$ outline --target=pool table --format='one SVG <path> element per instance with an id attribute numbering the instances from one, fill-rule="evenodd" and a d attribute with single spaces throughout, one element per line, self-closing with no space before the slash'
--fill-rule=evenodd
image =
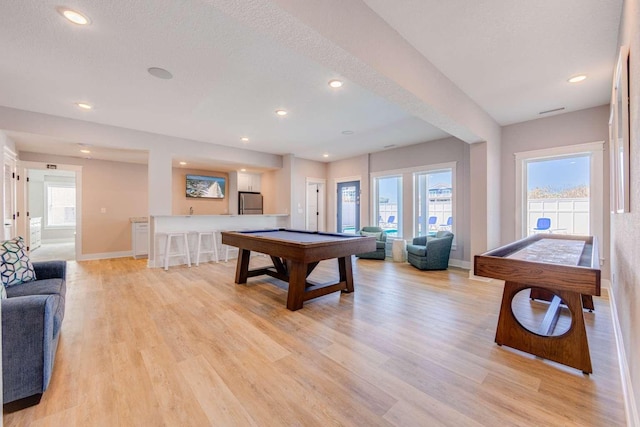
<path id="1" fill-rule="evenodd" d="M 376 247 L 376 237 L 364 237 L 359 235 L 315 232 L 285 229 L 270 229 L 268 230 L 240 231 L 222 232 L 222 243 L 239 248 L 235 280 L 236 284 L 245 284 L 248 278 L 265 274 L 288 282 L 287 309 L 294 311 L 303 307 L 303 302 L 320 296 L 339 291 L 345 293 L 354 292 L 351 255 L 374 251 Z M 331 284 L 317 284 L 309 282 L 307 278 L 321 260 L 338 258 L 339 282 Z M 250 252 L 255 251 L 269 255 L 274 266 L 249 270 Z"/>

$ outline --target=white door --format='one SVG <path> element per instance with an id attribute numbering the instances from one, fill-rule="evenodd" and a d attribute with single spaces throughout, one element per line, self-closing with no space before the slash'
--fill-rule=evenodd
<path id="1" fill-rule="evenodd" d="M 325 182 L 318 180 L 307 180 L 306 203 L 306 229 L 313 231 L 325 231 L 325 213 L 324 209 L 325 201 Z"/>
<path id="2" fill-rule="evenodd" d="M 5 150 L 4 157 L 3 186 L 3 199 L 4 239 L 10 239 L 16 236 L 16 167 L 16 162 L 15 155 Z"/>

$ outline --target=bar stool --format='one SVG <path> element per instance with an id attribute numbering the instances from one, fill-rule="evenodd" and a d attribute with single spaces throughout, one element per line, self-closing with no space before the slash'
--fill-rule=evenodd
<path id="1" fill-rule="evenodd" d="M 204 254 L 214 254 L 215 263 L 219 263 L 219 258 L 217 240 L 218 230 L 207 230 L 205 231 L 193 231 L 192 233 L 197 234 L 197 239 L 195 261 L 195 265 L 199 266 L 200 257 Z M 205 243 L 203 239 L 204 236 L 210 236 L 211 242 L 210 248 L 203 247 L 203 243 Z"/>
<path id="2" fill-rule="evenodd" d="M 225 263 L 228 262 L 229 256 L 229 251 L 231 247 L 228 245 L 222 243 L 222 236 L 220 233 L 220 240 L 221 250 L 224 249 L 225 249 Z"/>
<path id="3" fill-rule="evenodd" d="M 191 267 L 191 262 L 189 250 L 188 239 L 188 232 L 167 232 L 165 233 L 157 233 L 161 235 L 166 235 L 166 240 L 164 258 L 164 269 L 168 271 L 170 257 L 174 257 L 179 256 L 185 257 L 187 262 L 188 267 Z M 180 245 L 178 244 L 178 252 L 170 253 L 171 241 L 175 238 L 178 243 L 180 238 L 183 242 L 183 247 L 184 251 L 180 253 Z"/>
<path id="4" fill-rule="evenodd" d="M 229 251 L 231 247 L 232 246 L 226 245 L 225 245 L 221 243 L 222 247 L 220 248 L 224 247 L 225 251 L 225 262 L 228 262 L 229 255 Z M 253 251 L 252 250 L 251 255 L 258 254 L 264 257 L 268 256 L 267 255 Z M 251 229 L 251 228 L 241 228 L 233 230 L 234 231 L 252 230 Z M 239 252 L 240 250 L 238 248 L 238 255 L 239 257 Z"/>

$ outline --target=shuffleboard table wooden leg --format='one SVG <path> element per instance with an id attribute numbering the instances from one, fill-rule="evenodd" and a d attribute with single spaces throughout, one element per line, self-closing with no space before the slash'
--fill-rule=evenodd
<path id="1" fill-rule="evenodd" d="M 506 281 L 505 285 L 496 334 L 495 341 L 498 345 L 505 345 L 534 355 L 579 369 L 587 374 L 592 372 L 592 368 L 582 308 L 583 304 L 581 294 L 567 291 L 558 291 L 554 292 L 568 308 L 572 317 L 570 329 L 561 335 L 555 336 L 544 336 L 526 329 L 516 318 L 512 310 L 512 301 L 518 292 L 531 287 L 531 285 Z"/>

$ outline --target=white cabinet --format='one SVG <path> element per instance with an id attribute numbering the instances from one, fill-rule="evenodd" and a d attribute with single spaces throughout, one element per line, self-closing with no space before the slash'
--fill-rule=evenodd
<path id="1" fill-rule="evenodd" d="M 30 225 L 29 223 L 30 233 L 30 237 L 29 246 L 30 252 L 41 246 L 41 233 L 42 231 L 41 226 L 42 222 L 41 221 L 41 217 L 30 218 Z"/>
<path id="2" fill-rule="evenodd" d="M 133 257 L 136 258 L 146 256 L 148 255 L 149 237 L 149 226 L 147 222 L 132 222 L 132 247 Z"/>
<path id="3" fill-rule="evenodd" d="M 238 190 L 242 191 L 261 192 L 261 175 L 257 174 L 242 173 L 238 173 Z"/>

